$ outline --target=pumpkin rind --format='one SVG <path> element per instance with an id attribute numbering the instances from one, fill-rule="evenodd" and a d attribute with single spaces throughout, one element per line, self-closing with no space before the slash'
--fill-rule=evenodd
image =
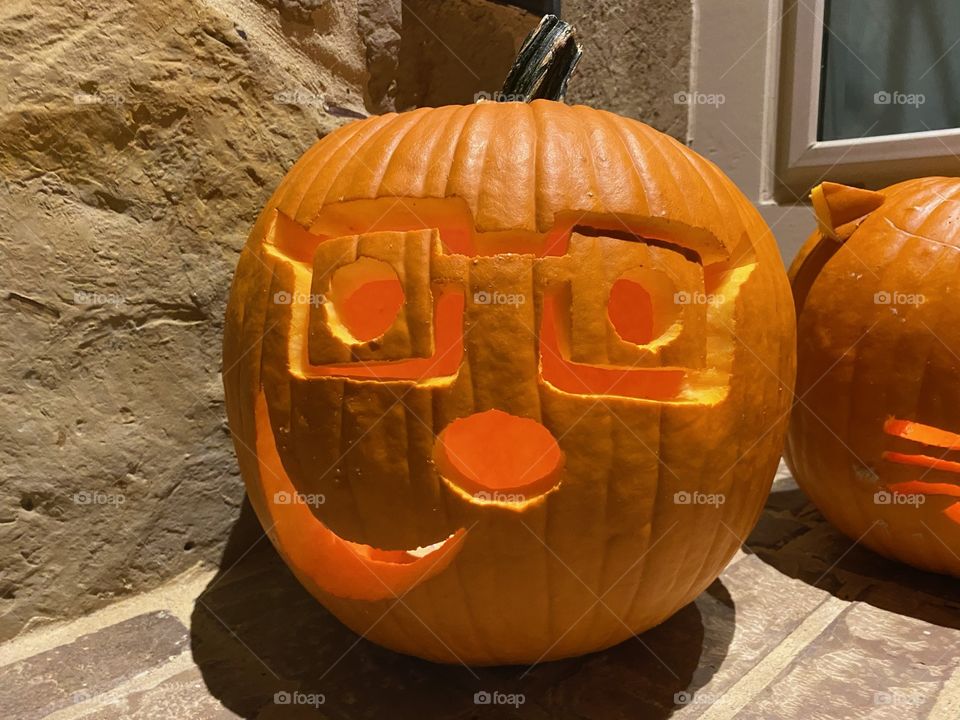
<path id="1" fill-rule="evenodd" d="M 540 100 L 423 109 L 356 122 L 320 140 L 292 168 L 261 214 L 240 257 L 229 303 L 224 345 L 224 379 L 230 424 L 252 505 L 281 553 L 311 592 L 350 628 L 387 647 L 436 661 L 481 664 L 536 662 L 605 648 L 665 620 L 710 585 L 757 521 L 776 469 L 790 405 L 795 360 L 793 304 L 774 239 L 755 209 L 716 167 L 679 143 L 638 122 L 593 109 Z M 371 247 L 419 238 L 432 227 L 453 228 L 466 218 L 484 247 L 512 249 L 508 254 L 458 254 L 434 240 L 429 255 L 392 256 L 399 277 L 428 269 L 435 286 L 462 292 L 462 360 L 453 375 L 385 382 L 337 377 L 299 377 L 289 358 L 319 348 L 305 328 L 290 329 L 297 310 L 273 301 L 278 292 L 321 290 L 309 281 L 331 266 L 316 263 L 306 244 L 337 226 L 343 236 L 322 241 L 357 248 L 357 235 Z M 355 599 L 374 592 L 378 576 L 349 598 L 329 591 L 277 532 L 257 460 L 258 434 L 272 425 L 283 470 L 299 493 L 326 497 L 310 514 L 346 542 L 390 550 L 423 547 L 455 537 L 441 572 L 386 583 L 403 598 Z M 481 502 L 440 477 L 432 462 L 435 439 L 454 419 L 493 409 L 541 422 L 559 443 L 564 458 L 558 485 L 534 497 L 502 502 Z M 538 352 L 546 299 L 554 287 L 564 287 L 570 308 L 561 313 L 570 361 L 627 368 L 694 367 L 703 384 L 675 401 L 560 391 L 543 378 Z M 681 282 L 698 280 L 711 299 L 682 308 L 682 333 L 660 347 L 631 345 L 618 337 L 596 290 L 643 263 L 667 265 Z M 401 347 L 417 358 L 438 352 L 439 334 L 429 348 L 412 341 L 440 325 L 441 300 L 404 315 L 405 330 L 382 347 L 356 346 L 352 352 L 369 364 Z M 522 305 L 477 304 L 477 294 L 490 291 L 526 298 Z M 679 492 L 723 495 L 722 505 L 676 503 Z M 654 239 L 654 246 L 618 237 L 625 228 Z M 574 226 L 559 252 L 550 232 Z M 421 216 L 431 218 L 420 227 L 400 227 Z M 269 423 L 256 411 L 262 391 Z"/>
<path id="2" fill-rule="evenodd" d="M 922 177 L 879 191 L 883 203 L 865 211 L 840 243 L 818 230 L 811 236 L 789 270 L 798 307 L 798 362 L 797 397 L 787 441 L 787 459 L 800 486 L 830 522 L 851 538 L 881 554 L 923 569 L 960 576 L 960 527 L 957 522 L 958 476 L 950 462 L 956 458 L 947 438 L 960 430 L 960 307 L 953 296 L 960 267 L 960 179 Z"/>

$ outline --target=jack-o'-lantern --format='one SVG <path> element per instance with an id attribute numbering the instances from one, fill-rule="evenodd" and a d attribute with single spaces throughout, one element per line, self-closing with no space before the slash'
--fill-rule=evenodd
<path id="1" fill-rule="evenodd" d="M 798 358 L 797 399 L 789 431 L 787 458 L 798 482 L 828 520 L 853 539 L 886 556 L 924 569 L 960 576 L 960 340 L 960 306 L 954 297 L 960 263 L 960 179 L 923 177 L 875 192 L 826 183 L 813 190 L 813 200 L 820 226 L 803 247 L 790 270 L 798 312 Z"/>
<path id="2" fill-rule="evenodd" d="M 421 109 L 354 122 L 322 139 L 295 164 L 263 211 L 240 257 L 227 314 L 224 360 L 227 409 L 250 501 L 278 551 L 305 587 L 350 628 L 389 648 L 437 661 L 479 664 L 534 662 L 602 649 L 664 621 L 712 583 L 759 518 L 779 457 L 790 404 L 795 358 L 793 307 L 785 272 L 770 232 L 751 204 L 717 168 L 683 145 L 639 122 L 590 108 L 539 100 Z"/>

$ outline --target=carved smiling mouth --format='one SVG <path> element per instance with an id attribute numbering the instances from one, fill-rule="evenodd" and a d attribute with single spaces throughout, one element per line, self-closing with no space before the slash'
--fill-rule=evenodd
<path id="1" fill-rule="evenodd" d="M 911 421 L 891 417 L 884 423 L 884 432 L 889 435 L 947 451 L 960 450 L 960 435 L 931 426 Z M 929 455 L 884 451 L 881 458 L 890 462 L 946 472 L 960 474 L 960 463 Z M 960 499 L 960 485 L 949 483 L 926 482 L 920 479 L 888 485 L 890 491 L 902 494 L 917 494 L 954 497 Z M 943 512 L 948 518 L 960 524 L 960 502 L 955 502 Z"/>
<path id="2" fill-rule="evenodd" d="M 304 503 L 287 475 L 278 452 L 265 396 L 262 390 L 257 397 L 255 409 L 256 431 L 256 447 L 261 489 L 250 488 L 260 496 L 260 504 L 270 517 L 263 523 L 276 547 L 300 581 L 308 588 L 321 590 L 337 597 L 367 600 L 377 600 L 400 596 L 445 569 L 460 552 L 467 530 L 462 527 L 448 537 L 426 547 L 407 550 L 384 550 L 346 540 L 335 533 L 314 516 L 308 505 Z"/>

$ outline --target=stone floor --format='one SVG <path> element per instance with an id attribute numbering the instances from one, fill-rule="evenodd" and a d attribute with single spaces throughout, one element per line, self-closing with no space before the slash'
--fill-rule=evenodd
<path id="1" fill-rule="evenodd" d="M 508 717 L 596 720 L 678 718 L 769 720 L 960 718 L 960 589 L 954 579 L 925 574 L 886 561 L 851 543 L 826 524 L 784 471 L 778 478 L 762 518 L 745 547 L 708 591 L 662 626 L 610 650 L 582 658 L 525 668 L 468 668 L 436 666 L 375 647 L 345 630 L 302 590 L 258 532 L 251 514 L 245 511 L 232 536 L 219 572 L 197 569 L 158 591 L 129 599 L 78 621 L 41 630 L 0 647 L 0 718 L 174 719 L 272 718 L 415 718 L 449 720 Z M 475 693 L 498 692 L 520 706 L 476 704 Z"/>

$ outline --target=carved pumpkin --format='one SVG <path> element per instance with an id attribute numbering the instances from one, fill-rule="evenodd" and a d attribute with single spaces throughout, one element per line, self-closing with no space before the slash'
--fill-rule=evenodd
<path id="1" fill-rule="evenodd" d="M 785 273 L 769 230 L 747 200 L 717 168 L 678 142 L 638 122 L 593 109 L 541 100 L 423 109 L 356 122 L 322 139 L 293 167 L 262 213 L 241 255 L 230 298 L 225 335 L 224 374 L 230 424 L 251 503 L 277 549 L 305 587 L 350 628 L 389 648 L 443 662 L 525 663 L 599 650 L 662 622 L 710 585 L 757 521 L 777 465 L 789 407 L 794 368 L 794 315 Z"/>
<path id="2" fill-rule="evenodd" d="M 790 271 L 798 312 L 798 364 L 797 397 L 789 432 L 787 458 L 799 484 L 826 517 L 844 533 L 880 553 L 924 569 L 960 576 L 960 305 L 954 297 L 960 262 L 960 179 L 926 178 L 908 181 L 875 193 L 826 182 L 813 191 L 814 205 L 820 225 L 801 250 Z"/>

